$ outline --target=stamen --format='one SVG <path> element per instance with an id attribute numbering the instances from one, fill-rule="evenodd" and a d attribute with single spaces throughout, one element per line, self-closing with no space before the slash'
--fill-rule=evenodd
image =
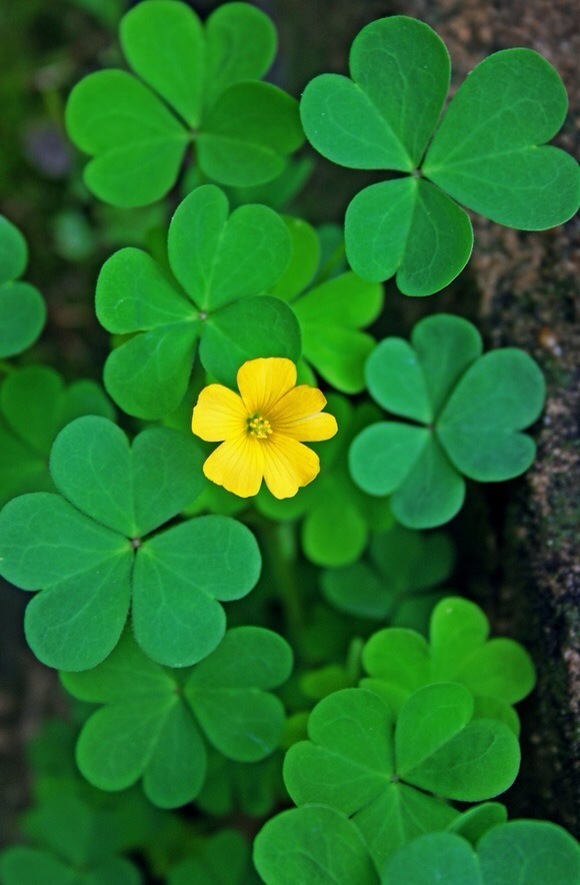
<path id="1" fill-rule="evenodd" d="M 247 429 L 249 434 L 258 439 L 266 439 L 272 432 L 272 428 L 270 422 L 265 418 L 258 414 L 256 414 L 247 419 Z"/>

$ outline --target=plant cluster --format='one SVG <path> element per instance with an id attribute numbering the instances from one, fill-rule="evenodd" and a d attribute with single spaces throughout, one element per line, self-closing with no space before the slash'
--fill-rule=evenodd
<path id="1" fill-rule="evenodd" d="M 474 239 L 466 208 L 522 230 L 543 229 L 566 221 L 577 209 L 580 179 L 574 159 L 546 142 L 558 131 L 566 111 L 566 94 L 556 71 L 531 49 L 502 50 L 480 63 L 442 113 L 451 77 L 448 52 L 431 27 L 401 15 L 368 24 L 353 42 L 350 77 L 326 73 L 308 84 L 300 103 L 263 79 L 276 54 L 276 33 L 267 15 L 245 2 L 224 3 L 204 22 L 181 0 L 142 0 L 121 19 L 119 37 L 127 68 L 92 72 L 73 88 L 66 109 L 67 133 L 89 160 L 84 171 L 85 186 L 101 202 L 132 210 L 161 201 L 162 237 L 135 228 L 125 244 L 110 236 L 113 249 L 96 280 L 96 316 L 111 338 L 101 386 L 87 379 L 69 381 L 39 362 L 4 362 L 0 399 L 0 575 L 21 589 L 35 592 L 24 615 L 26 639 L 39 661 L 57 670 L 71 707 L 68 721 L 48 722 L 29 746 L 34 805 L 21 822 L 26 842 L 0 854 L 0 878 L 5 885 L 134 885 L 147 874 L 169 883 L 368 885 L 451 883 L 573 885 L 580 877 L 580 850 L 570 834 L 548 821 L 508 819 L 507 807 L 497 800 L 518 776 L 520 720 L 514 706 L 532 691 L 536 673 L 526 650 L 511 638 L 492 638 L 485 612 L 450 589 L 457 551 L 444 526 L 460 513 L 469 484 L 505 481 L 522 475 L 534 461 L 535 443 L 526 431 L 541 414 L 546 393 L 541 371 L 529 355 L 511 346 L 484 353 L 480 332 L 465 319 L 437 311 L 416 324 L 408 340 L 390 335 L 376 342 L 377 318 L 385 319 L 382 282 L 393 276 L 405 296 L 429 296 L 447 285 L 467 263 Z M 0 358 L 14 358 L 33 345 L 43 328 L 45 309 L 41 293 L 23 281 L 27 245 L 13 223 L 0 218 Z M 341 166 L 384 171 L 386 179 L 359 192 L 347 209 L 344 232 L 332 225 L 316 229 L 293 210 L 309 166 L 293 156 L 305 139 L 320 153 Z"/>

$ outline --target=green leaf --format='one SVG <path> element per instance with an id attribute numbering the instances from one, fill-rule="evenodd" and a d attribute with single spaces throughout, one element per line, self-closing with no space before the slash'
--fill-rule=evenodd
<path id="1" fill-rule="evenodd" d="M 435 797 L 421 793 L 412 787 L 400 782 L 396 772 L 393 736 L 393 718 L 384 702 L 370 692 L 360 689 L 346 689 L 327 696 L 315 707 L 309 718 L 308 729 L 310 740 L 294 744 L 287 753 L 284 768 L 284 779 L 290 795 L 297 804 L 323 803 L 349 816 L 361 831 L 376 864 L 380 867 L 387 856 L 399 846 L 420 833 L 446 826 L 458 813 Z"/>
<path id="2" fill-rule="evenodd" d="M 51 368 L 39 365 L 26 367 L 10 373 L 0 386 L 0 446 L 2 450 L 2 460 L 0 464 L 0 504 L 4 504 L 12 497 L 34 491 L 53 491 L 54 487 L 48 471 L 48 461 L 51 445 L 58 431 L 72 420 L 85 414 L 94 414 L 113 419 L 115 415 L 110 402 L 96 383 L 86 380 L 76 381 L 66 389 L 62 378 Z"/>
<path id="3" fill-rule="evenodd" d="M 431 683 L 448 682 L 463 683 L 476 697 L 476 701 L 494 699 L 510 704 L 516 703 L 531 691 L 535 680 L 532 662 L 522 646 L 510 639 L 488 639 L 489 624 L 483 612 L 473 603 L 457 597 L 449 597 L 438 603 L 431 616 L 430 644 L 416 631 L 389 628 L 378 631 L 367 641 L 362 654 L 362 663 L 372 679 L 372 687 L 366 679 L 364 684 L 386 697 L 394 713 L 399 710 L 402 702 L 413 692 Z M 486 713 L 484 704 L 480 715 L 496 718 L 489 706 Z"/>
<path id="4" fill-rule="evenodd" d="M 440 880 L 453 885 L 483 885 L 484 881 L 482 877 L 477 857 L 468 842 L 456 835 L 448 833 L 432 833 L 420 837 L 400 849 L 388 860 L 382 879 L 383 885 L 392 885 L 404 881 L 410 885 L 433 885 Z"/>
<path id="5" fill-rule="evenodd" d="M 247 3 L 231 2 L 214 10 L 206 22 L 206 77 L 204 85 L 204 102 L 209 106 L 215 101 L 216 97 L 232 85 L 240 81 L 259 79 L 265 74 L 271 65 L 275 55 L 277 44 L 277 35 L 271 20 L 259 9 Z"/>
<path id="6" fill-rule="evenodd" d="M 286 357 L 294 362 L 298 361 L 301 349 L 300 327 L 291 308 L 279 299 L 263 296 L 246 298 L 219 311 L 205 321 L 200 348 L 200 357 L 205 369 L 220 382 L 231 387 L 235 387 L 237 371 L 245 361 L 256 358 L 273 356 Z"/>
<path id="7" fill-rule="evenodd" d="M 479 332 L 471 323 L 460 317 L 448 314 L 437 314 L 425 318 L 416 324 L 411 335 L 411 341 L 419 362 L 431 405 L 432 416 L 436 417 L 444 403 L 464 372 L 482 353 L 482 341 Z M 377 399 L 377 393 L 372 395 Z"/>
<path id="8" fill-rule="evenodd" d="M 382 168 L 410 171 L 419 163 L 443 104 L 449 84 L 450 68 L 448 55 L 443 43 L 429 27 L 420 22 L 404 16 L 393 16 L 373 22 L 363 29 L 353 43 L 350 58 L 352 81 L 337 75 L 323 75 L 314 79 L 306 88 L 301 103 L 302 120 L 308 139 L 319 152 L 336 163 L 356 168 Z"/>
<path id="9" fill-rule="evenodd" d="M 20 231 L 4 216 L 0 215 L 0 359 L 18 354 L 30 347 L 39 336 L 46 320 L 46 310 L 43 298 L 36 288 L 16 279 L 25 271 L 27 260 L 27 245 Z"/>
<path id="10" fill-rule="evenodd" d="M 465 494 L 465 481 L 453 466 L 434 435 L 430 433 L 427 443 L 403 481 L 395 491 L 391 499 L 391 506 L 396 519 L 405 526 L 416 529 L 426 529 L 440 526 L 452 519 L 462 507 Z M 383 458 L 389 456 L 385 451 Z"/>
<path id="11" fill-rule="evenodd" d="M 484 885 L 507 885 L 518 880 L 533 885 L 574 885 L 580 876 L 580 849 L 575 839 L 562 828 L 550 822 L 531 820 L 516 820 L 494 828 L 485 834 L 477 845 Z"/>
<path id="12" fill-rule="evenodd" d="M 551 823 L 542 821 L 515 820 L 492 827 L 478 843 L 477 855 L 466 840 L 452 833 L 436 833 L 422 836 L 402 848 L 388 860 L 382 880 L 385 885 L 395 885 L 403 880 L 410 885 L 432 885 L 441 881 L 462 885 L 509 885 L 515 882 L 524 882 L 528 885 L 574 885 L 580 874 L 580 852 L 577 842 L 563 829 Z"/>
<path id="13" fill-rule="evenodd" d="M 203 54 L 204 46 L 203 30 L 197 15 L 186 4 L 172 0 L 148 0 L 131 9 L 123 18 L 120 27 L 120 40 L 125 57 L 135 72 L 165 100 L 192 127 L 198 125 L 201 110 L 204 62 Z"/>
<path id="14" fill-rule="evenodd" d="M 292 670 L 292 653 L 287 643 L 277 634 L 259 627 L 242 627 L 229 631 L 213 654 L 197 665 L 185 685 L 185 694 L 205 732 L 215 747 L 230 758 L 245 762 L 257 761 L 272 751 L 280 739 L 285 717 L 283 705 L 275 696 L 265 691 L 287 680 Z"/>
<path id="15" fill-rule="evenodd" d="M 80 149 L 94 157 L 85 169 L 85 179 L 88 186 L 100 199 L 117 206 L 128 207 L 141 206 L 159 199 L 175 184 L 189 139 L 186 129 L 156 96 L 144 85 L 133 76 L 121 70 L 110 70 L 89 74 L 73 88 L 66 107 L 66 125 L 70 136 Z"/>
<path id="16" fill-rule="evenodd" d="M 257 205 L 243 206 L 235 210 L 228 216 L 228 201 L 223 191 L 213 185 L 203 185 L 187 196 L 177 208 L 169 229 L 168 244 L 170 264 L 177 279 L 200 310 L 212 312 L 241 298 L 261 294 L 274 285 L 288 264 L 291 252 L 291 241 L 285 224 L 278 214 L 268 207 Z M 192 261 L 192 248 L 196 250 Z"/>
<path id="17" fill-rule="evenodd" d="M 350 203 L 345 218 L 345 232 L 347 256 L 354 270 L 362 277 L 369 280 L 386 280 L 396 274 L 396 281 L 400 291 L 409 296 L 427 296 L 442 289 L 460 273 L 469 259 L 473 244 L 473 232 L 469 218 L 463 210 L 440 190 L 422 178 L 407 177 L 372 185 L 359 192 Z"/>
<path id="18" fill-rule="evenodd" d="M 314 278 L 319 265 L 321 248 L 319 236 L 314 228 L 306 222 L 298 218 L 286 216 L 284 220 L 291 238 L 292 249 L 289 262 L 284 272 L 268 293 L 287 301 L 291 302 L 304 291 Z"/>
<path id="19" fill-rule="evenodd" d="M 133 576 L 133 625 L 137 641 L 146 654 L 163 664 L 175 667 L 187 666 L 204 658 L 219 645 L 225 630 L 225 614 L 218 600 L 231 601 L 247 595 L 254 586 L 259 576 L 261 563 L 259 550 L 252 534 L 244 525 L 228 517 L 204 516 L 176 526 L 145 541 L 137 552 Z"/>
<path id="20" fill-rule="evenodd" d="M 234 84 L 221 94 L 206 116 L 196 138 L 196 149 L 200 168 L 210 178 L 228 186 L 254 186 L 268 181 L 280 175 L 285 167 L 285 158 L 301 146 L 304 139 L 296 100 L 272 84 L 251 81 Z"/>
<path id="21" fill-rule="evenodd" d="M 283 812 L 267 822 L 257 835 L 254 844 L 254 862 L 263 881 L 268 885 L 293 885 L 297 882 L 306 882 L 327 885 L 341 881 L 355 882 L 359 885 L 376 885 L 378 878 L 367 849 L 357 827 L 339 812 L 322 805 L 306 805 L 301 808 Z"/>
<path id="22" fill-rule="evenodd" d="M 432 420 L 433 416 L 427 388 L 427 383 L 417 355 L 412 347 L 403 339 L 391 337 L 384 340 L 374 349 L 366 364 L 365 373 L 368 390 L 375 401 L 388 411 L 419 422 L 428 423 Z"/>
<path id="23" fill-rule="evenodd" d="M 564 121 L 567 109 L 566 91 L 556 70 L 537 53 L 528 49 L 508 49 L 493 54 L 478 65 L 461 86 L 447 110 L 430 146 L 423 168 L 424 174 L 467 207 L 503 224 L 526 230 L 541 230 L 563 223 L 576 212 L 580 198 L 580 177 L 575 159 L 558 148 L 541 146 L 555 135 Z"/>
<path id="24" fill-rule="evenodd" d="M 322 588 L 327 599 L 342 611 L 360 616 L 393 622 L 406 601 L 424 599 L 432 605 L 433 595 L 425 596 L 425 591 L 448 578 L 452 569 L 454 556 L 453 546 L 449 538 L 441 533 L 424 535 L 395 524 L 387 533 L 374 533 L 369 548 L 368 560 L 340 569 L 325 571 L 322 576 Z"/>
<path id="25" fill-rule="evenodd" d="M 428 429 L 394 422 L 380 422 L 365 429 L 353 441 L 349 454 L 349 465 L 352 477 L 362 490 L 371 495 L 386 495 L 391 493 L 401 485 L 430 443 L 430 435 Z"/>
<path id="26" fill-rule="evenodd" d="M 113 423 L 98 417 L 83 417 L 68 425 L 55 441 L 50 464 L 57 486 L 77 507 L 57 495 L 28 495 L 9 503 L 0 516 L 0 543 L 3 575 L 24 589 L 43 589 L 27 608 L 26 629 L 30 645 L 44 663 L 72 670 L 96 666 L 114 647 L 124 625 L 133 593 L 133 622 L 138 642 L 155 658 L 170 666 L 188 666 L 211 652 L 219 642 L 225 629 L 225 615 L 217 600 L 233 600 L 247 594 L 258 580 L 261 560 L 255 539 L 246 527 L 227 517 L 206 517 L 183 523 L 150 538 L 146 535 L 180 512 L 203 487 L 200 449 L 192 437 L 173 429 L 156 427 L 145 430 L 134 441 L 131 450 L 123 433 Z"/>
<path id="27" fill-rule="evenodd" d="M 118 251 L 104 265 L 98 280 L 96 302 L 98 318 L 105 328 L 114 333 L 133 335 L 110 354 L 105 366 L 104 377 L 107 391 L 130 414 L 145 418 L 159 418 L 174 410 L 185 395 L 199 337 L 205 367 L 217 378 L 233 384 L 238 367 L 247 359 L 265 355 L 286 356 L 296 361 L 300 351 L 299 325 L 289 308 L 276 299 L 252 299 L 273 285 L 284 270 L 290 255 L 290 240 L 284 221 L 272 210 L 263 206 L 242 206 L 228 216 L 228 200 L 219 188 L 208 184 L 192 192 L 178 207 L 169 228 L 168 245 L 170 265 L 181 288 L 144 252 L 131 248 Z"/>
<path id="28" fill-rule="evenodd" d="M 61 493 L 81 511 L 116 532 L 131 537 L 147 534 L 172 517 L 200 493 L 205 483 L 201 471 L 203 455 L 195 440 L 169 428 L 154 427 L 143 431 L 135 440 L 131 449 L 123 431 L 107 419 L 88 416 L 70 423 L 59 435 L 52 449 L 50 465 L 53 478 Z M 105 476 L 108 484 L 102 483 Z"/>
<path id="29" fill-rule="evenodd" d="M 146 795 L 154 804 L 167 808 L 184 804 L 198 796 L 205 778 L 206 750 L 201 732 L 229 758 L 261 759 L 274 749 L 280 738 L 284 716 L 280 702 L 264 690 L 276 686 L 289 675 L 292 663 L 290 648 L 281 638 L 261 628 L 244 627 L 228 632 L 223 643 L 197 674 L 197 667 L 181 675 L 154 663 L 144 655 L 127 631 L 111 655 L 101 665 L 82 673 L 64 673 L 61 677 L 67 690 L 80 699 L 104 705 L 90 716 L 81 733 L 77 747 L 77 761 L 84 776 L 99 789 L 121 791 L 142 777 Z M 239 652 L 243 652 L 242 665 L 238 670 Z M 231 713 L 224 722 L 223 712 Z"/>
<path id="30" fill-rule="evenodd" d="M 474 806 L 463 813 L 452 822 L 448 828 L 449 832 L 459 835 L 475 846 L 481 837 L 491 828 L 507 821 L 507 808 L 499 802 L 487 802 Z"/>
<path id="31" fill-rule="evenodd" d="M 512 348 L 505 348 L 485 355 L 468 369 L 448 400 L 437 425 L 437 434 L 456 467 L 469 477 L 481 481 L 501 481 L 520 475 L 532 464 L 535 454 L 535 444 L 530 437 L 520 432 L 538 418 L 544 404 L 545 386 L 542 374 L 536 363 L 523 351 Z M 485 423 L 480 419 L 485 414 Z"/>
<path id="32" fill-rule="evenodd" d="M 20 277 L 25 271 L 28 258 L 28 250 L 26 241 L 19 229 L 4 216 L 0 214 L 0 286 L 7 282 L 10 282 Z"/>

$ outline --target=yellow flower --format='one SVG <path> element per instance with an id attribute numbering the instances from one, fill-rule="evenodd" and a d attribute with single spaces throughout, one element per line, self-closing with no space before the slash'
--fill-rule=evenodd
<path id="1" fill-rule="evenodd" d="M 330 439 L 338 431 L 334 416 L 321 411 L 327 402 L 321 390 L 305 385 L 296 386 L 297 372 L 293 362 L 284 358 L 261 358 L 244 362 L 237 374 L 238 394 L 223 385 L 212 384 L 202 390 L 193 411 L 192 432 L 204 440 L 223 442 L 204 462 L 203 471 L 208 479 L 241 497 L 257 495 L 263 479 L 273 495 L 279 499 L 294 496 L 299 488 L 311 482 L 320 471 L 319 456 L 302 442 Z"/>

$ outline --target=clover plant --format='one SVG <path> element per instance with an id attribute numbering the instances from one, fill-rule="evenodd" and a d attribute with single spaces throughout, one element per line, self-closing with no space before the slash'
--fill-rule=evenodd
<path id="1" fill-rule="evenodd" d="M 580 198 L 580 178 L 575 160 L 561 149 L 545 145 L 560 129 L 567 111 L 567 93 L 555 69 L 537 53 L 528 49 L 505 49 L 482 61 L 462 84 L 438 123 L 449 87 L 450 61 L 445 45 L 430 27 L 406 16 L 390 16 L 367 25 L 355 39 L 350 54 L 350 78 L 339 74 L 322 74 L 309 83 L 301 99 L 301 117 L 308 140 L 325 158 L 355 169 L 391 170 L 408 174 L 366 187 L 352 200 L 345 217 L 346 252 L 354 270 L 368 280 L 385 280 L 396 274 L 398 288 L 406 295 L 425 296 L 440 290 L 458 275 L 470 257 L 474 237 L 469 217 L 460 204 L 499 223 L 526 230 L 541 230 L 565 222 L 576 212 Z"/>
<path id="2" fill-rule="evenodd" d="M 51 319 L 44 334 L 45 302 L 35 287 L 21 281 L 27 265 L 27 243 L 12 222 L 0 215 L 0 577 L 33 594 L 23 616 L 26 641 L 42 664 L 60 671 L 59 719 L 44 723 L 27 748 L 32 806 L 20 819 L 18 842 L 0 851 L 1 885 L 130 885 L 151 880 L 176 885 L 396 885 L 572 884 L 580 880 L 578 844 L 562 828 L 542 820 L 512 820 L 512 785 L 520 767 L 520 721 L 514 706 L 534 689 L 535 668 L 525 648 L 511 636 L 490 638 L 490 585 L 469 553 L 500 533 L 489 516 L 472 525 L 461 512 L 468 479 L 484 485 L 518 478 L 533 465 L 535 427 L 546 398 L 542 373 L 530 355 L 513 346 L 484 350 L 476 325 L 435 308 L 403 337 L 418 315 L 406 296 L 432 295 L 460 274 L 474 246 L 469 210 L 521 230 L 540 230 L 565 222 L 578 207 L 579 169 L 569 154 L 547 143 L 561 126 L 568 108 L 563 83 L 550 64 L 530 48 L 503 48 L 478 64 L 445 107 L 450 79 L 448 51 L 430 26 L 400 14 L 371 23 L 354 39 L 349 74 L 321 74 L 304 86 L 301 102 L 284 92 L 286 56 L 272 69 L 278 45 L 274 23 L 253 3 L 223 2 L 203 20 L 181 0 L 76 0 L 79 23 L 88 10 L 104 42 L 97 59 L 39 64 L 29 82 L 52 82 L 43 95 L 56 126 L 89 158 L 81 184 L 74 169 L 50 183 L 50 198 L 34 200 L 40 181 L 2 203 L 33 228 L 37 212 L 44 231 L 31 273 L 46 293 Z M 314 152 L 295 155 L 306 137 L 318 153 L 336 163 L 325 171 L 341 194 L 340 165 L 385 176 L 356 193 L 340 226 L 318 196 Z M 394 276 L 403 296 L 384 295 L 381 283 Z M 97 328 L 82 298 L 95 290 Z M 71 91 L 61 110 L 58 85 L 70 75 Z M 453 539 L 436 528 L 457 516 Z M 486 486 L 473 496 L 484 515 Z"/>
<path id="3" fill-rule="evenodd" d="M 296 101 L 277 87 L 259 80 L 272 64 L 276 49 L 276 32 L 269 18 L 248 3 L 229 3 L 217 9 L 204 26 L 191 8 L 176 0 L 144 0 L 122 18 L 120 25 L 120 42 L 126 59 L 134 74 L 120 69 L 95 72 L 75 86 L 68 101 L 66 120 L 69 134 L 79 148 L 93 157 L 84 173 L 88 187 L 101 199 L 118 206 L 140 206 L 161 199 L 175 183 L 188 148 L 194 144 L 196 159 L 205 175 L 223 185 L 255 185 L 273 178 L 283 171 L 286 157 L 303 143 Z"/>
<path id="4" fill-rule="evenodd" d="M 355 482 L 370 495 L 389 495 L 393 514 L 400 523 L 411 528 L 430 528 L 447 522 L 461 509 L 465 494 L 465 477 L 481 482 L 498 482 L 518 476 L 529 467 L 535 457 L 535 443 L 522 431 L 538 418 L 543 406 L 545 390 L 543 377 L 537 365 L 527 353 L 515 348 L 504 348 L 482 355 L 481 337 L 473 325 L 458 317 L 438 313 L 421 321 L 414 328 L 410 344 L 399 338 L 386 338 L 373 351 L 366 364 L 367 385 L 373 399 L 390 412 L 408 420 L 379 422 L 363 430 L 354 441 L 349 452 L 350 468 Z"/>

